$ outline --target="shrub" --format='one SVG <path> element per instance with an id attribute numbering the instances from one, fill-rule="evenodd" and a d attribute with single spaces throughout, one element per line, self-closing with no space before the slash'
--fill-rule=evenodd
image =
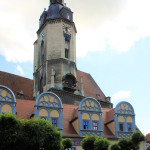
<path id="1" fill-rule="evenodd" d="M 96 139 L 96 136 L 89 136 L 85 137 L 82 141 L 82 148 L 85 150 L 94 150 L 94 143 Z"/>
<path id="2" fill-rule="evenodd" d="M 94 150 L 108 150 L 108 149 L 110 142 L 109 143 L 108 139 L 104 138 L 97 138 L 94 143 Z"/>
<path id="3" fill-rule="evenodd" d="M 69 138 L 65 138 L 67 139 L 63 139 L 62 142 L 64 149 L 67 149 L 72 147 L 73 145 L 73 143 L 71 139 Z"/>
<path id="4" fill-rule="evenodd" d="M 110 146 L 110 150 L 121 150 L 118 144 L 119 143 L 115 143 Z"/>

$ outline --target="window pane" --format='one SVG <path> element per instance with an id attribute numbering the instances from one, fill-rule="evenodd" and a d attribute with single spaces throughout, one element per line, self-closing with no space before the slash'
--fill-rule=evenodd
<path id="1" fill-rule="evenodd" d="M 57 119 L 52 119 L 52 123 L 53 127 L 57 127 Z"/>
<path id="2" fill-rule="evenodd" d="M 93 128 L 94 130 L 98 130 L 98 123 L 97 122 L 93 122 Z"/>
<path id="3" fill-rule="evenodd" d="M 119 126 L 120 131 L 123 131 L 123 123 L 120 123 Z"/>
<path id="4" fill-rule="evenodd" d="M 83 129 L 88 129 L 88 123 L 89 122 L 85 121 L 83 123 Z"/>
<path id="5" fill-rule="evenodd" d="M 132 131 L 132 125 L 130 124 L 126 125 L 128 126 L 128 131 Z"/>

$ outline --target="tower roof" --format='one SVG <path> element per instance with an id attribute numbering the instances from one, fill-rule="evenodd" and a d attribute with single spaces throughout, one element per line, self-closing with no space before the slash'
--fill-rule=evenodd
<path id="1" fill-rule="evenodd" d="M 42 13 L 40 17 L 40 27 L 44 24 L 46 20 L 52 19 L 63 18 L 68 20 L 72 22 L 73 20 L 73 13 L 70 8 L 65 5 L 64 4 L 64 0 L 50 0 L 50 5 L 47 11 L 46 10 L 45 8 L 44 11 Z"/>

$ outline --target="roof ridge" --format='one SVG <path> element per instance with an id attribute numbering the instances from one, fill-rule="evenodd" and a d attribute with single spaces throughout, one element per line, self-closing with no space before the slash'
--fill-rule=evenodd
<path id="1" fill-rule="evenodd" d="M 91 73 L 84 72 L 80 70 L 77 69 L 77 71 L 80 71 L 82 73 L 91 75 L 89 74 Z"/>
<path id="2" fill-rule="evenodd" d="M 18 75 L 11 73 L 6 72 L 4 71 L 0 71 L 0 73 L 4 73 L 15 76 L 22 78 L 29 79 L 27 80 L 32 80 L 33 82 L 33 79 L 32 79 Z"/>

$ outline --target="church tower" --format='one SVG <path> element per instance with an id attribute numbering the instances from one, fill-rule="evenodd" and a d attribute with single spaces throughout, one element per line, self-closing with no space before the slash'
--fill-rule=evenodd
<path id="1" fill-rule="evenodd" d="M 75 25 L 73 21 L 73 13 L 70 8 L 67 7 L 63 0 L 50 0 L 50 5 L 47 11 L 45 8 L 44 10 L 40 17 L 39 22 L 39 28 L 37 32 L 37 39 L 34 44 L 34 95 L 36 98 L 39 94 L 48 90 L 51 88 L 66 90 L 73 92 L 76 90 L 76 34 L 76 29 Z"/>

